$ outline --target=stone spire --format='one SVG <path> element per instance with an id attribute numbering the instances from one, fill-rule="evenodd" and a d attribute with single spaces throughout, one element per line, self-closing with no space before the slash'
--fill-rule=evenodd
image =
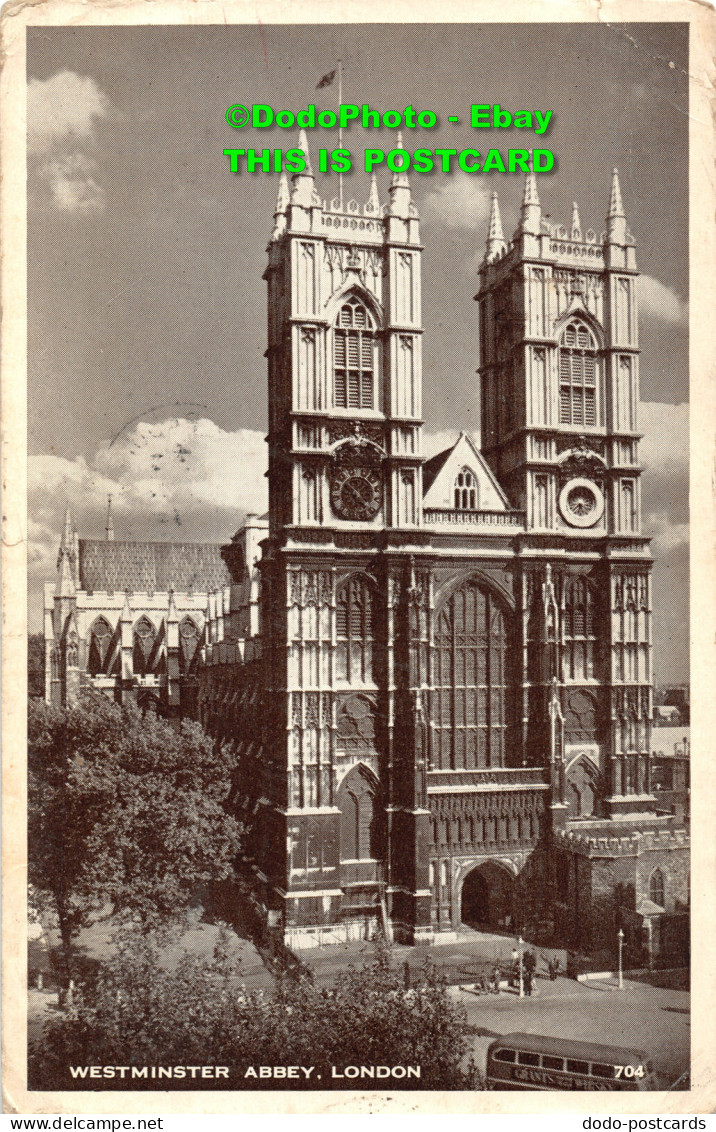
<path id="1" fill-rule="evenodd" d="M 389 213 L 407 219 L 410 214 L 411 194 L 407 171 L 395 171 L 393 175 L 389 190 L 390 198 Z M 402 133 L 398 131 L 396 149 L 403 149 Z"/>
<path id="2" fill-rule="evenodd" d="M 486 258 L 489 263 L 498 258 L 506 251 L 506 243 L 504 239 L 497 192 L 493 190 L 489 224 L 489 231 L 486 246 Z"/>
<path id="3" fill-rule="evenodd" d="M 541 208 L 538 195 L 535 174 L 531 168 L 526 172 L 519 231 L 539 236 L 541 229 Z"/>
<path id="4" fill-rule="evenodd" d="M 581 240 L 582 235 L 580 217 L 577 202 L 572 202 L 572 213 L 571 234 L 571 238 L 575 240 Z"/>
<path id="5" fill-rule="evenodd" d="M 56 596 L 62 598 L 74 597 L 76 590 L 69 554 L 61 550 L 58 568 L 58 575 L 56 589 Z"/>
<path id="6" fill-rule="evenodd" d="M 298 147 L 304 155 L 306 160 L 306 166 L 302 172 L 292 174 L 293 190 L 291 200 L 293 204 L 305 208 L 311 208 L 317 201 L 314 178 L 310 158 L 309 146 L 305 129 L 300 129 Z"/>
<path id="7" fill-rule="evenodd" d="M 72 535 L 73 525 L 71 512 L 69 504 L 67 504 L 66 508 L 61 548 L 67 551 L 71 551 L 73 542 Z"/>
<path id="8" fill-rule="evenodd" d="M 282 170 L 280 174 L 279 184 L 276 205 L 274 213 L 274 226 L 271 237 L 272 241 L 278 239 L 286 229 L 287 225 L 287 212 L 290 202 L 291 196 L 286 171 Z"/>
<path id="9" fill-rule="evenodd" d="M 107 510 L 106 525 L 105 529 L 106 533 L 106 541 L 110 542 L 114 540 L 114 533 L 112 511 L 112 497 L 111 493 L 108 497 Z"/>
<path id="10" fill-rule="evenodd" d="M 74 593 L 77 587 L 74 567 L 77 563 L 78 541 L 73 526 L 72 514 L 68 503 L 66 509 L 63 530 L 57 561 L 57 569 L 58 575 L 56 591 L 56 596 L 67 596 Z"/>
<path id="11" fill-rule="evenodd" d="M 374 171 L 371 176 L 371 181 L 370 192 L 367 204 L 367 211 L 373 214 L 379 214 L 380 210 L 380 202 L 378 192 L 376 176 Z"/>
<path id="12" fill-rule="evenodd" d="M 626 244 L 627 240 L 626 219 L 623 206 L 618 172 L 617 168 L 613 168 L 609 208 L 606 220 L 607 224 L 607 240 L 611 242 Z"/>

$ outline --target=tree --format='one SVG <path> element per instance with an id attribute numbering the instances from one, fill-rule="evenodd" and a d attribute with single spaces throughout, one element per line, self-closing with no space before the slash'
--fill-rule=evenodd
<path id="1" fill-rule="evenodd" d="M 93 914 L 109 904 L 118 918 L 138 917 L 146 927 L 178 914 L 201 887 L 232 877 L 242 829 L 224 807 L 233 763 L 222 751 L 220 755 L 197 723 L 184 722 L 178 730 L 150 713 L 144 716 L 134 707 L 118 707 L 99 694 L 90 693 L 67 710 L 32 701 L 29 710 L 29 816 L 28 842 L 30 883 L 46 894 L 56 916 L 62 941 L 63 982 L 71 976 L 72 939 Z"/>
<path id="2" fill-rule="evenodd" d="M 122 1079 L 96 1081 L 99 1088 L 296 1088 L 296 1080 L 264 1079 L 246 1072 L 251 1066 L 313 1066 L 311 1088 L 379 1088 L 463 1089 L 479 1087 L 473 1065 L 465 1065 L 471 1034 L 463 1007 L 450 998 L 434 967 L 427 964 L 415 986 L 406 989 L 385 945 L 378 944 L 373 960 L 360 969 L 349 968 L 331 989 L 320 988 L 306 978 L 278 980 L 274 992 L 245 990 L 232 966 L 225 937 L 219 936 L 212 960 L 186 951 L 178 962 L 168 962 L 168 949 L 154 936 L 126 938 L 98 975 L 82 984 L 71 1008 L 47 1024 L 41 1041 L 33 1049 L 31 1060 L 32 1088 L 65 1089 L 74 1087 L 68 1066 L 119 1065 L 128 1067 L 209 1065 L 229 1067 L 228 1078 L 208 1080 Z M 353 1066 L 420 1066 L 420 1079 L 333 1077 L 332 1070 Z"/>
<path id="3" fill-rule="evenodd" d="M 32 698 L 44 698 L 45 692 L 45 674 L 44 670 L 45 658 L 44 638 L 42 633 L 37 633 L 28 635 L 28 695 Z"/>

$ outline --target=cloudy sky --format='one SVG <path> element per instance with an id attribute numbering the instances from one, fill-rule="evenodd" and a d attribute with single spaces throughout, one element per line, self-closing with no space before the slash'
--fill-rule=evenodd
<path id="1" fill-rule="evenodd" d="M 335 86 L 316 93 L 318 79 L 344 59 L 344 99 L 383 111 L 412 106 L 436 112 L 444 126 L 406 135 L 406 148 L 499 148 L 531 144 L 522 133 L 476 131 L 446 122 L 449 114 L 467 122 L 471 103 L 497 103 L 510 110 L 553 111 L 549 134 L 532 142 L 556 153 L 556 171 L 538 178 L 543 209 L 554 222 L 570 223 L 572 200 L 579 202 L 583 228 L 604 229 L 611 168 L 618 165 L 629 226 L 636 239 L 641 278 L 642 412 L 645 524 L 656 559 L 655 596 L 659 606 L 654 664 L 659 682 L 688 679 L 688 297 L 687 28 L 653 23 L 636 25 L 269 26 L 37 28 L 28 29 L 28 172 L 30 587 L 31 630 L 40 628 L 40 583 L 52 577 L 64 505 L 70 501 L 81 536 L 102 537 L 106 494 L 113 494 L 117 537 L 225 540 L 248 510 L 265 510 L 265 285 L 261 280 L 277 185 L 275 174 L 232 175 L 222 150 L 229 147 L 291 148 L 297 136 L 280 130 L 234 132 L 224 120 L 228 105 L 258 103 L 298 111 L 314 100 L 320 108 L 335 108 Z M 491 191 L 498 190 L 506 234 L 516 227 L 521 189 L 520 177 L 436 173 L 411 176 L 423 241 L 425 449 L 428 455 L 462 428 L 479 434 L 475 292 Z M 359 160 L 364 147 L 388 148 L 395 134 L 351 128 L 343 142 Z M 346 195 L 367 199 L 367 174 L 346 175 Z M 338 144 L 335 132 L 311 132 L 312 149 Z M 336 176 L 317 181 L 323 198 L 337 194 Z M 378 189 L 385 200 L 389 174 L 382 173 Z"/>

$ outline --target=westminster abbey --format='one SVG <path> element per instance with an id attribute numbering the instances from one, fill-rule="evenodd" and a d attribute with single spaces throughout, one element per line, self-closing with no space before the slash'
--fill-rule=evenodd
<path id="1" fill-rule="evenodd" d="M 665 950 L 688 907 L 688 835 L 671 814 L 660 811 L 650 783 L 652 562 L 640 520 L 639 363 L 635 249 L 614 170 L 604 233 L 582 228 L 576 204 L 569 227 L 544 218 L 533 173 L 527 174 L 518 230 L 505 240 L 495 193 L 477 295 L 481 449 L 463 432 L 451 447 L 426 461 L 422 449 L 420 217 L 406 175 L 396 172 L 383 205 L 374 178 L 367 204 L 321 200 L 310 165 L 290 181 L 282 173 L 268 250 L 268 516 L 251 516 L 227 546 L 199 548 L 113 542 L 79 540 L 66 525 L 56 587 L 46 589 L 47 697 L 61 701 L 84 681 L 171 714 L 192 714 L 239 755 L 231 800 L 249 829 L 247 853 L 270 922 L 294 948 L 366 936 L 380 923 L 398 941 L 450 939 L 465 924 L 546 933 L 580 948 L 611 947 L 621 926 L 634 949 Z"/>

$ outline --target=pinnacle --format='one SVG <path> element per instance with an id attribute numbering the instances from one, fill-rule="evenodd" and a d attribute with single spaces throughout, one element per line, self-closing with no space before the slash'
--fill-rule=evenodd
<path id="1" fill-rule="evenodd" d="M 489 224 L 489 233 L 488 240 L 494 240 L 503 241 L 504 239 L 497 191 L 493 190 Z"/>
<path id="2" fill-rule="evenodd" d="M 371 177 L 371 182 L 369 198 L 367 202 L 371 212 L 379 212 L 380 208 L 380 202 L 378 193 L 377 182 L 375 173 L 373 173 Z"/>
<path id="3" fill-rule="evenodd" d="M 572 202 L 572 215 L 571 232 L 572 238 L 581 238 L 581 225 L 578 206 L 577 202 Z"/>
<path id="4" fill-rule="evenodd" d="M 276 206 L 274 215 L 284 214 L 290 202 L 290 193 L 286 171 L 282 170 L 280 174 Z"/>
<path id="5" fill-rule="evenodd" d="M 522 202 L 522 206 L 535 205 L 539 206 L 540 203 L 538 195 L 535 174 L 531 168 L 525 175 L 525 181 L 523 198 Z"/>
<path id="6" fill-rule="evenodd" d="M 313 175 L 310 158 L 309 148 L 306 131 L 302 128 L 299 134 L 299 143 L 298 147 L 303 153 L 306 159 L 306 167 L 302 174 L 303 175 L 312 177 Z"/>
<path id="7" fill-rule="evenodd" d="M 393 175 L 390 187 L 391 190 L 398 188 L 409 188 L 409 182 L 407 174 L 405 171 L 396 171 Z M 398 131 L 396 149 L 403 149 L 403 144 L 402 131 Z"/>
<path id="8" fill-rule="evenodd" d="M 611 189 L 609 207 L 608 217 L 624 217 L 624 212 L 619 179 L 618 169 L 614 167 L 612 175 Z"/>

